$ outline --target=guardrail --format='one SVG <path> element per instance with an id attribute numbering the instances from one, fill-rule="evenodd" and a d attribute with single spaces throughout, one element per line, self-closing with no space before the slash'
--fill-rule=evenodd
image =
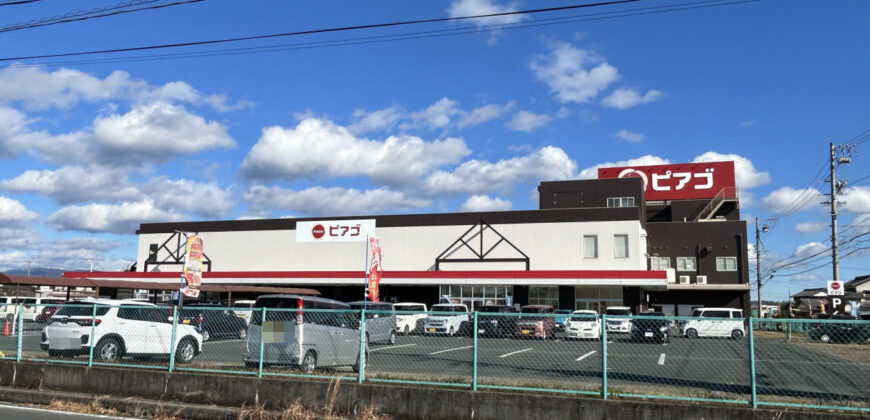
<path id="1" fill-rule="evenodd" d="M 400 312 L 283 308 L 171 307 L 167 306 L 69 304 L 20 306 L 3 323 L 0 338 L 0 358 L 86 365 L 102 365 L 178 371 L 197 371 L 259 376 L 284 376 L 440 386 L 473 390 L 490 389 L 598 396 L 602 398 L 638 398 L 865 412 L 870 412 L 870 321 L 835 319 L 688 318 L 680 317 L 555 315 L 551 314 Z"/>

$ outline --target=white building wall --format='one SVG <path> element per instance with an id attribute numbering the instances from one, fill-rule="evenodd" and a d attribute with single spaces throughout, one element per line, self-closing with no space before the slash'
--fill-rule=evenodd
<path id="1" fill-rule="evenodd" d="M 646 234 L 638 221 L 539 223 L 493 225 L 494 228 L 530 258 L 530 270 L 647 270 Z M 199 234 L 203 239 L 205 253 L 213 263 L 212 271 L 348 271 L 363 270 L 365 261 L 365 242 L 352 242 L 296 243 L 296 230 L 265 230 L 259 231 L 205 232 Z M 414 271 L 434 270 L 435 258 L 469 229 L 468 225 L 448 226 L 420 226 L 376 228 L 383 252 L 383 269 L 389 271 Z M 525 270 L 523 263 L 479 263 L 469 264 L 443 263 L 440 270 Z M 137 259 L 140 270 L 144 268 L 150 244 L 162 244 L 171 234 L 140 234 Z M 583 259 L 582 235 L 598 235 L 598 259 Z M 614 258 L 613 235 L 626 234 L 629 239 L 629 258 Z M 503 241 L 489 256 L 493 258 L 522 257 Z M 484 231 L 485 251 L 498 238 L 492 231 Z M 456 249 L 451 258 L 469 258 L 473 255 L 466 250 Z M 181 271 L 180 265 L 161 265 L 159 271 Z M 469 243 L 477 249 L 479 243 L 476 237 Z M 166 257 L 165 250 L 158 254 L 158 262 Z M 177 245 L 174 239 L 169 246 Z"/>

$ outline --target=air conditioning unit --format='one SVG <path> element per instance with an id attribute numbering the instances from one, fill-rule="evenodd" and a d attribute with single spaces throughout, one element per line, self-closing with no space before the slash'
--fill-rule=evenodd
<path id="1" fill-rule="evenodd" d="M 679 278 L 679 283 L 682 284 L 689 284 L 690 282 L 690 276 L 686 275 L 680 275 Z"/>
<path id="2" fill-rule="evenodd" d="M 705 275 L 700 275 L 696 276 L 696 284 L 702 285 L 706 285 L 707 283 L 707 276 Z"/>

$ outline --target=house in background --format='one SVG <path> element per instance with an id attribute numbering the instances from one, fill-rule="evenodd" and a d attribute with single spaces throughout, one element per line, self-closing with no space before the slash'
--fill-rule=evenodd
<path id="1" fill-rule="evenodd" d="M 826 288 L 809 288 L 791 296 L 793 302 L 792 307 L 792 314 L 796 317 L 807 317 L 813 314 L 822 313 L 822 301 L 829 308 L 830 298 L 827 294 Z M 837 296 L 847 302 L 858 302 L 858 307 L 857 311 L 859 316 L 870 314 L 870 275 L 859 276 L 844 284 L 844 296 Z"/>

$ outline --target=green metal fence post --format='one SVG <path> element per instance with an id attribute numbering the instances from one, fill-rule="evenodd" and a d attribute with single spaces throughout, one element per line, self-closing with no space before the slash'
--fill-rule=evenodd
<path id="1" fill-rule="evenodd" d="M 19 362 L 22 360 L 23 336 L 23 317 L 21 316 L 23 308 L 23 304 L 19 303 L 16 313 L 18 317 L 18 329 L 17 346 L 16 361 Z"/>
<path id="2" fill-rule="evenodd" d="M 478 366 L 477 362 L 478 358 L 478 312 L 474 312 L 473 315 L 473 365 L 472 386 L 472 390 L 475 391 L 477 390 L 477 384 Z"/>
<path id="3" fill-rule="evenodd" d="M 757 408 L 756 381 L 756 372 L 754 348 L 754 335 L 753 320 L 750 316 L 748 323 L 748 338 L 750 365 L 751 394 L 750 398 L 750 402 L 753 408 Z"/>
<path id="4" fill-rule="evenodd" d="M 790 322 L 786 322 L 785 324 L 786 332 L 786 342 L 790 342 L 791 340 L 791 324 Z"/>
<path id="5" fill-rule="evenodd" d="M 364 374 L 366 361 L 365 354 L 366 343 L 365 334 L 365 328 L 366 324 L 365 317 L 365 305 L 361 311 L 360 332 L 360 341 L 359 360 L 358 383 L 364 383 L 365 372 Z"/>
<path id="6" fill-rule="evenodd" d="M 97 306 L 96 302 L 93 306 L 92 315 L 92 323 L 91 334 L 89 338 L 89 352 L 88 367 L 91 367 L 93 364 L 93 354 L 95 345 L 94 340 L 95 334 L 96 318 Z"/>
<path id="7" fill-rule="evenodd" d="M 171 332 L 170 347 L 170 357 L 168 371 L 172 372 L 174 368 L 175 354 L 176 350 L 175 341 L 177 325 L 178 317 L 178 307 L 173 305 L 173 319 Z"/>
<path id="8" fill-rule="evenodd" d="M 607 337 L 606 318 L 606 314 L 601 314 L 601 325 L 600 327 L 601 331 L 600 336 L 602 348 L 602 396 L 605 401 L 608 397 L 607 372 Z"/>
<path id="9" fill-rule="evenodd" d="M 261 313 L 261 319 L 260 323 L 261 327 L 260 342 L 259 354 L 258 373 L 258 377 L 263 377 L 264 353 L 264 340 L 266 320 L 266 314 L 267 308 L 263 306 Z"/>

